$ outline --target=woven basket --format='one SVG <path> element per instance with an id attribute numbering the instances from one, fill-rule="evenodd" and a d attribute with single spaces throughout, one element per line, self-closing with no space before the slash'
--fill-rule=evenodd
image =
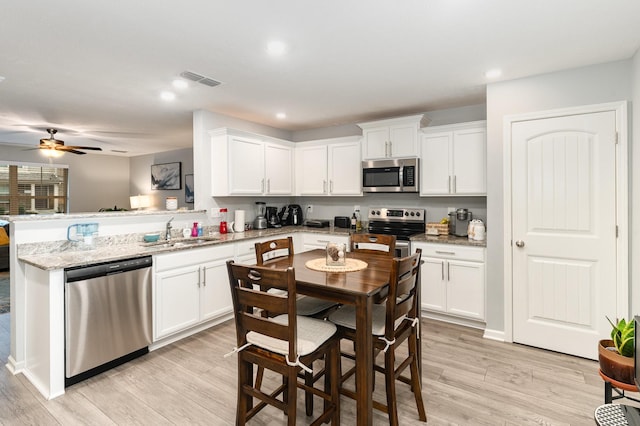
<path id="1" fill-rule="evenodd" d="M 435 222 L 428 222 L 426 225 L 426 229 L 429 230 L 430 228 L 433 229 L 437 229 L 438 233 L 438 235 L 448 235 L 449 231 L 449 225 L 447 224 L 443 224 Z"/>

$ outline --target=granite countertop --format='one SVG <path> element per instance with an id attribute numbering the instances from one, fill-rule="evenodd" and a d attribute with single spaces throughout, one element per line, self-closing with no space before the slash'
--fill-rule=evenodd
<path id="1" fill-rule="evenodd" d="M 227 234 L 211 233 L 206 236 L 197 238 L 174 238 L 168 242 L 162 240 L 156 243 L 143 243 L 141 235 L 136 235 L 117 237 L 96 238 L 96 244 L 89 246 L 79 242 L 57 242 L 59 246 L 48 249 L 42 247 L 48 243 L 25 244 L 18 247 L 18 260 L 44 270 L 54 270 L 138 257 L 219 245 L 231 242 L 290 234 L 299 232 L 346 236 L 350 234 L 350 229 L 332 228 L 315 228 L 303 226 L 286 226 L 281 228 L 270 228 L 262 230 L 249 230 L 242 233 L 231 233 Z M 423 242 L 486 247 L 486 241 L 470 241 L 467 237 L 444 236 L 429 236 L 424 234 L 410 238 L 414 242 Z"/>
<path id="2" fill-rule="evenodd" d="M 142 216 L 165 215 L 170 214 L 174 215 L 199 213 L 206 214 L 206 210 L 195 210 L 179 209 L 177 210 L 143 210 L 121 211 L 88 212 L 84 213 L 44 214 L 8 215 L 0 215 L 0 219 L 12 222 L 39 222 L 47 220 L 80 219 L 114 217 L 137 217 Z"/>
<path id="3" fill-rule="evenodd" d="M 486 240 L 480 241 L 471 240 L 467 237 L 460 237 L 452 235 L 438 235 L 438 236 L 423 234 L 411 237 L 411 242 L 419 242 L 460 245 L 476 247 L 486 247 Z"/>

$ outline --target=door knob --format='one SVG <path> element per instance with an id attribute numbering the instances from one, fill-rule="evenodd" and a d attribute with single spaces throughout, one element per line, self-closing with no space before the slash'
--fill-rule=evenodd
<path id="1" fill-rule="evenodd" d="M 515 242 L 516 246 L 520 248 L 524 247 L 525 243 L 524 241 L 520 240 L 519 240 Z"/>

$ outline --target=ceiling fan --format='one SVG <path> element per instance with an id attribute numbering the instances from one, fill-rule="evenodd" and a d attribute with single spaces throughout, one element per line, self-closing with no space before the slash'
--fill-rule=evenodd
<path id="1" fill-rule="evenodd" d="M 86 154 L 86 153 L 78 150 L 89 150 L 102 151 L 102 149 L 98 147 L 80 146 L 65 146 L 62 140 L 55 139 L 54 135 L 57 133 L 57 129 L 50 128 L 46 129 L 49 134 L 49 138 L 40 139 L 40 144 L 39 148 L 46 150 L 62 151 L 82 155 Z"/>

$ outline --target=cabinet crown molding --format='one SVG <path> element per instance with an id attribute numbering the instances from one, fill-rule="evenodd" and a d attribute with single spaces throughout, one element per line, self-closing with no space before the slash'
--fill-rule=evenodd
<path id="1" fill-rule="evenodd" d="M 388 126 L 397 124 L 412 123 L 418 123 L 420 128 L 421 127 L 427 126 L 430 120 L 422 114 L 400 117 L 399 117 L 380 120 L 360 123 L 356 123 L 360 128 L 365 129 L 375 127 Z"/>

